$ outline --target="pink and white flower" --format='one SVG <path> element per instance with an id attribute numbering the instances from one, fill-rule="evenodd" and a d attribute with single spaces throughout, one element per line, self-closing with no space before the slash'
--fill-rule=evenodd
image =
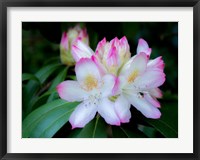
<path id="1" fill-rule="evenodd" d="M 158 87 L 164 83 L 165 79 L 165 75 L 163 71 L 164 67 L 164 63 L 161 57 L 159 57 L 153 60 L 149 60 L 150 52 L 151 54 L 151 49 L 148 48 L 148 44 L 142 39 L 140 39 L 137 51 L 138 51 L 137 55 L 130 59 L 123 67 L 119 75 L 119 79 L 120 83 L 118 83 L 119 92 L 118 97 L 115 103 L 115 109 L 122 123 L 126 119 L 130 119 L 130 113 L 129 109 L 131 104 L 145 116 L 148 118 L 152 118 L 155 119 L 160 118 L 161 114 L 159 110 L 160 104 L 156 98 L 162 98 L 162 93 Z"/>
<path id="2" fill-rule="evenodd" d="M 158 87 L 162 85 L 165 81 L 164 67 L 164 63 L 161 57 L 151 60 L 149 59 L 152 51 L 145 40 L 139 39 L 137 50 L 137 54 L 130 59 L 130 55 L 129 46 L 126 37 L 120 38 L 122 39 L 115 38 L 108 43 L 105 38 L 99 42 L 95 52 L 92 51 L 89 46 L 85 45 L 81 40 L 77 39 L 72 46 L 72 55 L 77 63 L 75 68 L 77 79 L 77 81 L 66 81 L 61 83 L 57 88 L 60 97 L 68 101 L 83 101 L 75 110 L 70 117 L 70 122 L 73 128 L 78 127 L 83 127 L 94 117 L 97 112 L 103 117 L 108 124 L 114 125 L 118 125 L 129 122 L 131 116 L 130 107 L 132 105 L 146 117 L 155 119 L 160 118 L 161 114 L 158 108 L 160 108 L 160 104 L 157 98 L 162 98 L 162 92 Z"/>
<path id="3" fill-rule="evenodd" d="M 75 62 L 71 54 L 72 50 L 71 51 L 73 43 L 78 40 L 80 41 L 86 45 L 89 45 L 89 40 L 86 28 L 82 28 L 78 25 L 77 24 L 74 28 L 70 28 L 67 32 L 63 32 L 60 44 L 60 51 L 61 61 L 63 64 L 70 65 L 74 65 L 75 63 Z"/>
<path id="4" fill-rule="evenodd" d="M 107 98 L 112 95 L 112 89 L 114 85 L 115 77 L 111 75 L 107 75 L 101 76 L 97 66 L 91 59 L 87 58 L 81 58 L 76 64 L 75 69 L 77 81 L 72 81 L 68 80 L 61 83 L 57 86 L 57 90 L 60 97 L 65 100 L 70 102 L 77 101 L 82 101 L 76 108 L 71 115 L 69 120 L 73 128 L 81 128 L 85 126 L 89 122 L 93 119 L 97 112 L 103 117 L 108 124 L 115 125 L 120 125 L 120 121 L 115 111 L 114 107 L 114 103 Z"/>

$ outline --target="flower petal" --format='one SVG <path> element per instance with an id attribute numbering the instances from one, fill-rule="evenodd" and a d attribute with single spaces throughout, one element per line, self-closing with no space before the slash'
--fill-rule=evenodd
<path id="1" fill-rule="evenodd" d="M 163 71 L 165 65 L 163 61 L 161 56 L 153 60 L 150 60 L 147 65 L 147 69 L 150 70 L 158 70 Z"/>
<path id="2" fill-rule="evenodd" d="M 117 76 L 119 77 L 114 76 L 115 78 L 114 86 L 113 87 L 112 92 L 112 96 L 115 96 L 121 94 L 126 87 L 126 86 L 130 85 L 128 84 L 127 83 L 126 79 L 122 76 Z M 106 87 L 105 88 L 106 90 Z"/>
<path id="3" fill-rule="evenodd" d="M 113 102 L 106 98 L 103 98 L 99 105 L 98 110 L 99 114 L 103 117 L 108 124 L 115 125 L 119 126 L 120 124 L 120 120 L 117 115 L 115 111 L 114 102 Z"/>
<path id="4" fill-rule="evenodd" d="M 149 48 L 148 44 L 145 40 L 141 38 L 141 40 L 140 38 L 138 43 L 137 50 L 137 54 L 142 53 L 140 52 L 144 52 L 146 55 L 150 56 L 151 52 L 151 48 Z"/>
<path id="5" fill-rule="evenodd" d="M 127 39 L 125 35 L 124 37 L 122 37 L 119 41 L 120 46 L 125 52 L 126 54 L 128 52 L 129 54 L 129 47 L 130 49 Z"/>
<path id="6" fill-rule="evenodd" d="M 88 29 L 84 28 L 79 32 L 78 38 L 79 36 L 84 43 L 85 41 L 85 44 L 89 45 L 89 40 L 87 32 L 87 30 Z"/>
<path id="7" fill-rule="evenodd" d="M 121 75 L 125 74 L 127 70 L 129 70 L 130 67 L 134 58 L 136 57 L 136 55 L 132 57 L 123 65 L 123 66 L 121 70 L 120 75 Z"/>
<path id="8" fill-rule="evenodd" d="M 68 33 L 64 32 L 63 31 L 61 40 L 60 45 L 66 50 L 68 50 L 69 46 L 68 45 L 68 39 L 67 34 Z"/>
<path id="9" fill-rule="evenodd" d="M 102 59 L 104 51 L 104 48 L 106 44 L 106 38 L 102 38 L 104 39 L 99 42 L 95 51 L 95 55 L 100 59 Z"/>
<path id="10" fill-rule="evenodd" d="M 77 128 L 82 128 L 89 122 L 94 118 L 97 111 L 97 106 L 96 106 L 92 104 L 91 106 L 91 104 L 86 106 L 84 102 L 82 102 L 82 103 L 78 105 L 71 115 L 69 121 L 71 123 L 72 127 L 72 129 Z"/>
<path id="11" fill-rule="evenodd" d="M 124 123 L 128 123 L 130 121 L 131 115 L 130 108 L 130 104 L 123 95 L 120 95 L 115 102 L 115 110 L 117 114 L 120 119 L 121 122 Z"/>
<path id="12" fill-rule="evenodd" d="M 97 66 L 101 75 L 102 76 L 106 74 L 106 69 L 102 63 L 101 64 L 97 56 L 96 58 L 96 55 L 93 55 L 91 58 L 92 60 Z"/>
<path id="13" fill-rule="evenodd" d="M 72 48 L 72 55 L 74 59 L 76 62 L 80 60 L 82 58 L 90 58 L 94 53 L 90 47 L 82 42 L 81 39 L 78 39 L 73 43 Z"/>
<path id="14" fill-rule="evenodd" d="M 115 80 L 114 85 L 112 91 L 112 95 L 116 95 L 120 93 L 121 92 L 121 88 L 119 87 L 121 87 L 120 82 L 120 78 L 119 77 L 115 77 Z"/>
<path id="15" fill-rule="evenodd" d="M 144 98 L 150 103 L 154 106 L 158 108 L 162 107 L 161 106 L 159 102 L 159 100 L 158 102 L 156 98 L 154 98 L 148 94 L 144 94 Z"/>
<path id="16" fill-rule="evenodd" d="M 116 77 L 110 74 L 105 75 L 102 79 L 102 85 L 103 83 L 102 87 L 101 85 L 102 97 L 106 97 L 111 96 L 115 93 L 113 93 L 113 88 L 115 84 L 116 78 Z"/>
<path id="17" fill-rule="evenodd" d="M 114 46 L 119 47 L 119 42 L 120 42 L 118 38 L 116 37 L 110 41 L 111 46 Z"/>
<path id="18" fill-rule="evenodd" d="M 162 98 L 163 95 L 161 90 L 158 88 L 152 88 L 154 89 L 150 89 L 149 92 L 150 95 L 157 98 Z"/>
<path id="19" fill-rule="evenodd" d="M 140 89 L 151 89 L 161 86 L 165 81 L 165 74 L 163 72 L 154 70 L 150 70 L 146 72 L 142 75 L 136 78 L 134 82 L 134 86 L 135 86 Z"/>
<path id="20" fill-rule="evenodd" d="M 146 117 L 149 118 L 156 119 L 160 118 L 161 114 L 159 110 L 150 103 L 147 101 L 146 101 L 144 97 L 138 97 L 138 95 L 136 94 L 131 94 L 133 95 L 128 95 L 126 96 L 129 102 L 138 110 Z"/>
<path id="21" fill-rule="evenodd" d="M 123 68 L 120 75 L 125 76 L 128 82 L 128 83 L 132 83 L 135 79 L 136 78 L 140 75 L 144 73 L 143 72 L 146 70 L 147 60 L 148 60 L 146 54 L 141 52 L 141 53 L 138 54 L 133 58 L 131 63 L 129 62 L 130 64 L 128 69 L 125 65 L 126 68 L 123 67 Z"/>
<path id="22" fill-rule="evenodd" d="M 146 55 L 144 55 L 146 54 L 142 52 L 137 55 L 135 57 L 132 62 L 130 66 L 130 69 L 136 69 L 140 71 L 138 72 L 142 72 L 145 71 L 148 59 Z"/>
<path id="23" fill-rule="evenodd" d="M 87 96 L 87 92 L 86 92 L 82 89 L 81 88 L 77 81 L 73 81 L 67 80 L 69 81 L 65 81 L 59 84 L 56 88 L 58 93 L 61 98 L 67 101 L 71 102 L 76 101 L 80 101 L 85 100 L 83 99 Z"/>
<path id="24" fill-rule="evenodd" d="M 106 59 L 106 63 L 108 67 L 116 66 L 115 67 L 117 68 L 119 65 L 119 55 L 115 46 L 112 46 L 109 51 Z"/>
<path id="25" fill-rule="evenodd" d="M 95 81 L 98 80 L 98 82 L 101 78 L 101 75 L 100 74 L 97 66 L 96 65 L 91 59 L 87 58 L 83 58 L 79 60 L 76 64 L 75 69 L 76 75 L 78 82 L 82 85 L 84 85 L 85 81 L 88 77 L 88 76 L 91 77 L 91 81 L 93 77 L 94 82 Z"/>

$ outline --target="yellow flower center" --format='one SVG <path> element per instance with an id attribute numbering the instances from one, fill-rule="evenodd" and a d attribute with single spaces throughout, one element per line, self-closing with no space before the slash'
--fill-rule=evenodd
<path id="1" fill-rule="evenodd" d="M 132 83 L 138 75 L 139 71 L 138 73 L 138 70 L 134 70 L 129 76 L 127 80 L 129 82 L 127 83 Z"/>
<path id="2" fill-rule="evenodd" d="M 92 75 L 88 75 L 85 79 L 84 84 L 86 90 L 89 91 L 95 88 L 97 88 L 98 84 L 98 80 Z"/>

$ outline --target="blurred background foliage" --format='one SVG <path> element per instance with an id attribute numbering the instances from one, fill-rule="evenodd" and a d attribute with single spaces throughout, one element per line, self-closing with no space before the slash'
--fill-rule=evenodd
<path id="1" fill-rule="evenodd" d="M 164 71 L 166 75 L 166 81 L 163 86 L 160 87 L 164 94 L 163 99 L 160 99 L 161 105 L 161 111 L 162 115 L 161 119 L 157 120 L 148 119 L 144 117 L 133 107 L 131 107 L 132 117 L 130 123 L 121 125 L 121 127 L 109 126 L 105 124 L 104 120 L 100 117 L 96 118 L 83 129 L 76 129 L 72 131 L 69 123 L 62 124 L 48 137 L 91 137 L 90 133 L 94 125 L 96 120 L 101 121 L 99 128 L 106 131 L 107 135 L 99 132 L 99 135 L 93 137 L 99 137 L 163 137 L 174 138 L 178 137 L 178 22 L 95 22 L 87 22 L 85 23 L 79 23 L 81 26 L 85 26 L 89 35 L 90 47 L 95 50 L 97 43 L 105 37 L 109 41 L 115 37 L 122 38 L 120 37 L 126 36 L 127 37 L 132 55 L 135 55 L 139 37 L 146 40 L 152 50 L 151 59 L 162 56 L 165 63 L 165 67 Z M 66 79 L 74 79 L 74 68 L 72 67 L 68 68 L 60 63 L 60 44 L 62 32 L 67 31 L 69 27 L 73 27 L 78 23 L 53 22 L 22 22 L 22 61 L 23 83 L 23 95 L 22 100 L 23 104 L 22 111 L 23 115 L 22 120 L 33 111 L 40 106 L 58 98 L 55 88 L 57 84 Z M 31 135 L 22 137 L 38 137 L 33 135 Z M 34 127 L 28 130 L 34 131 Z"/>

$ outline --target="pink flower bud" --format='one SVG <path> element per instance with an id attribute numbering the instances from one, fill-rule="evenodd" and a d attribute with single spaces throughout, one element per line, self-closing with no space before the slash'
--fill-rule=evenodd
<path id="1" fill-rule="evenodd" d="M 63 32 L 61 40 L 61 46 L 67 50 L 68 50 L 68 42 L 67 33 L 65 32 Z"/>
<path id="2" fill-rule="evenodd" d="M 125 36 L 119 40 L 117 37 L 110 41 L 111 42 L 106 42 L 106 40 L 105 38 L 101 41 L 98 43 L 95 53 L 95 54 L 98 58 L 101 63 L 102 63 L 109 73 L 111 73 L 117 75 L 119 68 L 121 68 L 121 66 L 127 62 L 130 57 L 130 51 L 128 42 Z"/>
<path id="3" fill-rule="evenodd" d="M 72 55 L 72 49 L 73 43 L 75 43 L 78 39 L 87 45 L 89 44 L 89 40 L 86 28 L 82 28 L 78 25 L 77 25 L 73 28 L 69 28 L 67 32 L 63 32 L 60 44 L 60 50 L 61 62 L 64 64 L 71 66 L 75 64 L 75 62 Z"/>

